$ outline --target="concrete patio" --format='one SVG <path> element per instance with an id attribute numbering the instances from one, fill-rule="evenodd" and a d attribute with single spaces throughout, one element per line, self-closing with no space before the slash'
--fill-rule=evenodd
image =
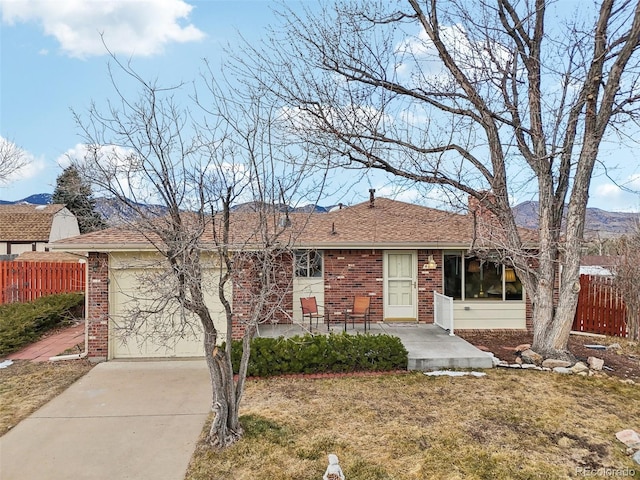
<path id="1" fill-rule="evenodd" d="M 372 322 L 367 332 L 373 334 L 386 334 L 400 338 L 408 353 L 408 370 L 427 371 L 448 368 L 462 368 L 483 369 L 493 367 L 493 362 L 489 354 L 478 349 L 458 336 L 450 336 L 448 332 L 437 326 L 432 324 Z M 307 333 L 319 334 L 340 333 L 344 331 L 344 324 L 332 323 L 328 331 L 326 325 L 320 324 L 316 327 L 315 321 L 310 331 L 308 323 L 297 323 L 285 325 L 262 325 L 259 329 L 259 336 L 269 338 L 276 338 L 282 336 L 286 338 Z M 347 334 L 364 334 L 364 324 L 356 324 L 354 328 L 348 324 Z"/>

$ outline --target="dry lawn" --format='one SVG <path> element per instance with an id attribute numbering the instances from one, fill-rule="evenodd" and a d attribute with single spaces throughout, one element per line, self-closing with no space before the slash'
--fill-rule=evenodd
<path id="1" fill-rule="evenodd" d="M 16 425 L 23 419 L 60 393 L 91 369 L 92 365 L 85 361 L 76 360 L 54 363 L 44 362 L 36 363 L 25 361 L 17 361 L 8 368 L 0 369 L 0 436 Z"/>
<path id="2" fill-rule="evenodd" d="M 241 418 L 247 435 L 227 451 L 211 451 L 201 444 L 196 451 L 186 478 L 190 480 L 320 479 L 326 467 L 328 453 L 337 453 L 347 480 L 406 479 L 531 479 L 582 478 L 586 468 L 596 477 L 599 468 L 612 468 L 627 474 L 626 478 L 640 478 L 640 468 L 626 455 L 625 448 L 614 436 L 617 431 L 628 428 L 640 431 L 640 385 L 625 384 L 616 379 L 566 376 L 544 372 L 490 370 L 487 377 L 428 377 L 420 373 L 324 379 L 279 378 L 248 382 Z"/>

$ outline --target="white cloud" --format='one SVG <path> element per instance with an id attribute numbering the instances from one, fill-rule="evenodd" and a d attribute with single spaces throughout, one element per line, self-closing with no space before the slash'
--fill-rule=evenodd
<path id="1" fill-rule="evenodd" d="M 102 33 L 106 44 L 113 53 L 131 56 L 148 56 L 161 53 L 165 45 L 174 42 L 181 43 L 201 40 L 205 33 L 186 21 L 193 7 L 183 0 L 66 0 L 62 1 L 42 0 L 0 0 L 3 23 L 10 25 L 18 23 L 36 22 L 42 26 L 45 34 L 55 37 L 64 52 L 71 57 L 83 58 L 104 55 L 106 51 L 100 36 Z"/>
<path id="2" fill-rule="evenodd" d="M 112 145 L 101 146 L 96 148 L 83 144 L 77 144 L 58 157 L 57 162 L 61 168 L 65 168 L 72 164 L 77 166 L 91 183 L 95 194 L 100 195 L 108 194 L 107 186 L 128 198 L 134 198 L 138 200 L 146 200 L 150 197 L 147 180 L 139 164 L 136 160 L 132 150 Z"/>
<path id="3" fill-rule="evenodd" d="M 488 80 L 496 70 L 504 69 L 512 62 L 512 55 L 507 48 L 499 43 L 495 39 L 471 40 L 464 26 L 460 24 L 440 26 L 440 37 L 456 63 L 473 82 L 483 82 Z M 415 82 L 422 83 L 426 81 L 443 88 L 455 82 L 440 60 L 435 46 L 424 29 L 420 29 L 416 35 L 409 35 L 395 46 L 399 61 L 395 68 L 398 74 L 404 77 L 413 76 Z"/>
<path id="4" fill-rule="evenodd" d="M 594 192 L 594 196 L 607 198 L 620 196 L 623 190 L 618 186 L 611 183 L 606 184 L 601 184 L 596 186 Z"/>
<path id="5" fill-rule="evenodd" d="M 629 176 L 625 185 L 630 189 L 638 191 L 640 191 L 640 174 L 633 174 Z"/>
<path id="6" fill-rule="evenodd" d="M 19 147 L 12 142 L 0 136 L 0 151 L 15 150 L 20 156 L 19 161 L 24 164 L 21 168 L 14 169 L 11 165 L 7 165 L 6 171 L 10 172 L 2 182 L 7 184 L 35 177 L 36 176 L 45 170 L 46 166 L 44 159 L 41 157 L 36 157 L 31 153 Z"/>
<path id="7" fill-rule="evenodd" d="M 640 175 L 634 174 L 628 177 L 625 182 L 620 183 L 621 186 L 611 183 L 600 184 L 593 187 L 589 201 L 589 206 L 613 212 L 636 212 L 640 211 Z"/>

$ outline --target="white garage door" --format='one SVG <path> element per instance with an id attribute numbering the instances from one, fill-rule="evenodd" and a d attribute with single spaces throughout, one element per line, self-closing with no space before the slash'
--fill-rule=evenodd
<path id="1" fill-rule="evenodd" d="M 152 268 L 135 268 L 131 266 L 139 267 L 139 262 L 131 262 L 130 257 L 111 258 L 110 265 L 110 357 L 118 359 L 136 358 L 203 357 L 203 343 L 202 328 L 198 318 L 172 305 L 163 305 L 158 300 L 161 296 L 163 285 L 154 284 L 154 276 L 160 272 Z M 223 314 L 224 310 L 218 298 L 213 271 L 207 277 L 212 279 L 207 289 L 205 300 L 211 311 L 218 331 L 224 335 L 226 325 Z M 149 312 L 139 316 L 139 320 L 134 320 L 139 309 Z"/>

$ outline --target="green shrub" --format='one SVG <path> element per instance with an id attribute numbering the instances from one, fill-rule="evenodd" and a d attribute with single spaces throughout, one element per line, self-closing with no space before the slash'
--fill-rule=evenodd
<path id="1" fill-rule="evenodd" d="M 276 375 L 302 373 L 316 373 L 370 371 L 387 371 L 407 368 L 408 360 L 407 352 L 399 338 L 386 335 L 351 335 L 343 334 L 297 336 L 289 338 L 253 338 L 251 345 L 251 353 L 247 372 L 248 376 L 266 377 Z M 232 361 L 235 373 L 238 373 L 242 350 L 242 341 L 234 341 L 232 345 Z"/>
<path id="2" fill-rule="evenodd" d="M 42 297 L 34 301 L 26 303 L 13 303 L 0 306 L 0 356 L 6 355 L 26 345 L 35 341 L 47 331 L 63 324 L 64 321 L 72 318 L 72 311 L 84 302 L 84 293 L 69 293 Z"/>

